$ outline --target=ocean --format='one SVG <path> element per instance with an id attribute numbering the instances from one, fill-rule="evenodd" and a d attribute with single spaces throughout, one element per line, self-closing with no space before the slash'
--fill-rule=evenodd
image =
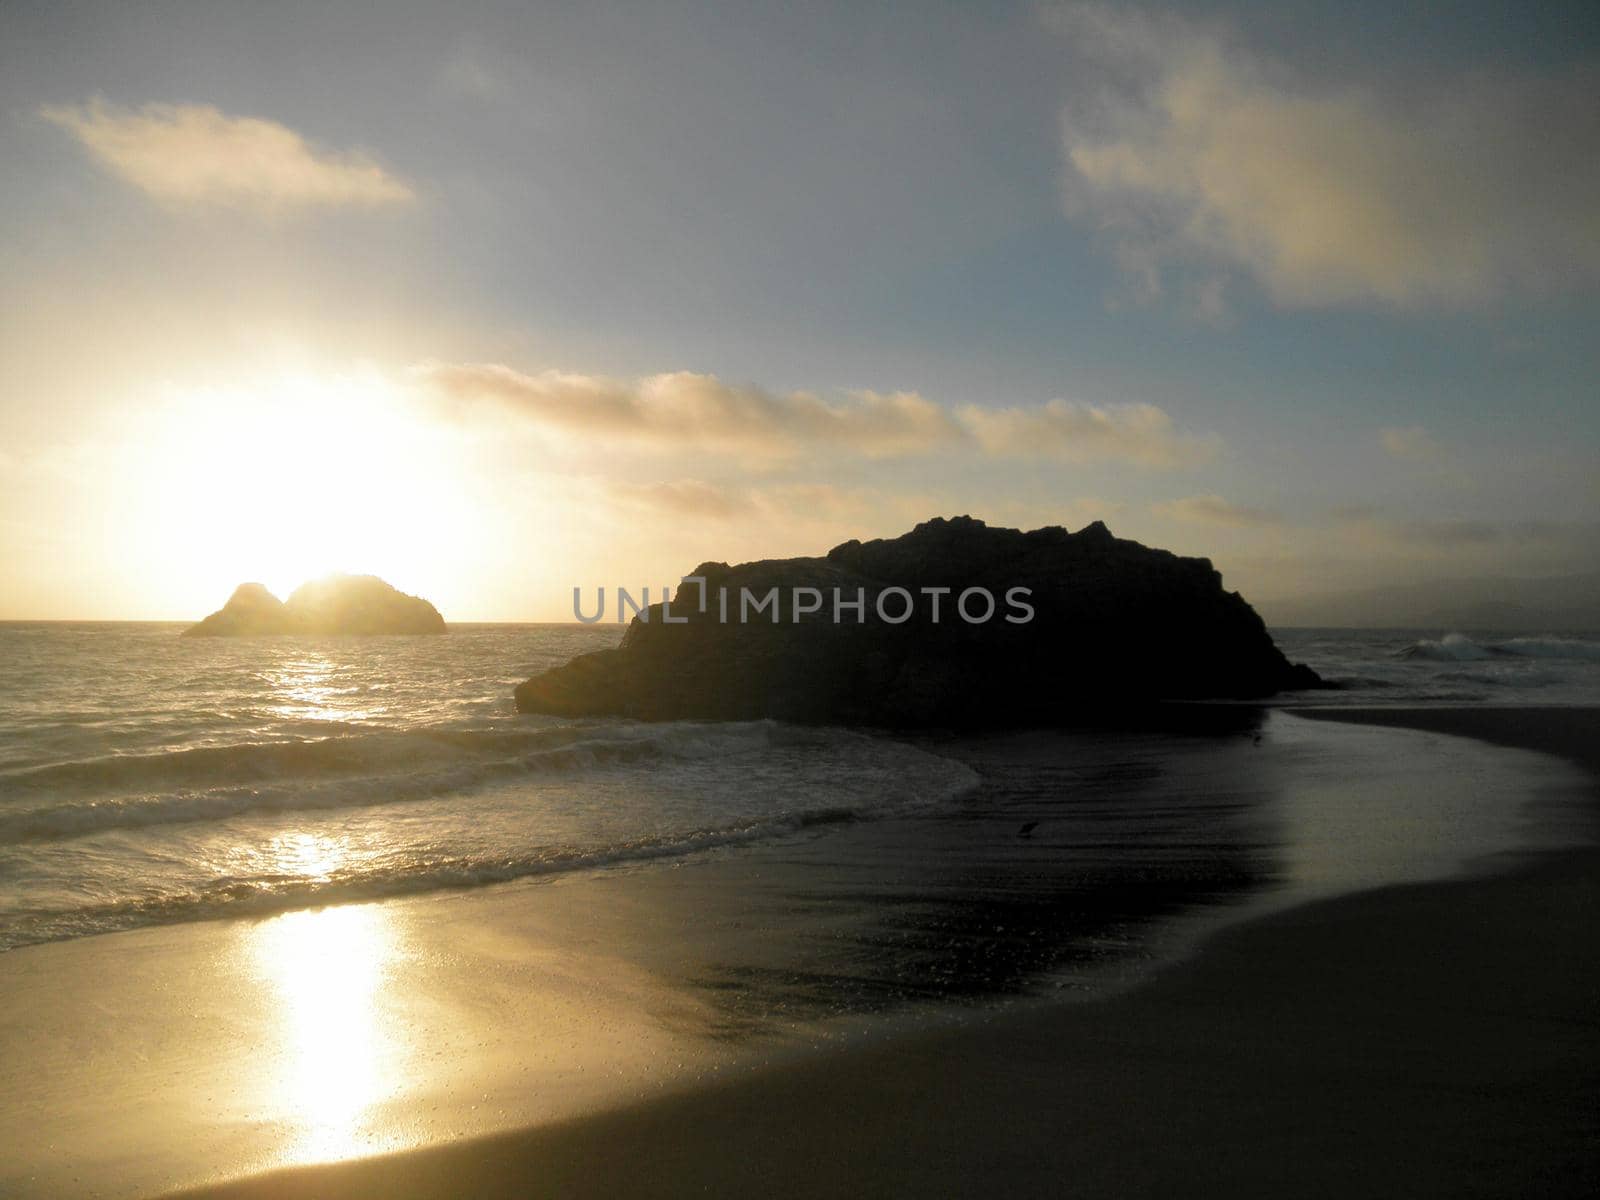
<path id="1" fill-rule="evenodd" d="M 619 639 L 618 626 L 463 625 L 443 637 L 351 639 L 183 639 L 177 624 L 0 624 L 0 949 L 153 925 L 241 916 L 585 871 L 659 866 L 754 843 L 825 838 L 842 828 L 921 815 L 940 820 L 981 811 L 1003 823 L 1034 819 L 1089 872 L 1082 832 L 1092 827 L 1102 861 L 1214 860 L 1220 822 L 1239 821 L 1242 804 L 1204 804 L 1173 820 L 1185 782 L 1223 768 L 1211 751 L 1157 738 L 1093 740 L 1045 755 L 1023 744 L 999 762 L 991 749 L 765 722 L 648 724 L 519 716 L 511 703 L 512 686 L 535 672 Z M 1282 704 L 1600 704 L 1600 640 L 1591 635 L 1510 636 L 1482 632 L 1286 630 L 1276 636 L 1287 653 L 1343 685 L 1341 691 L 1286 698 Z M 1291 758 L 1306 751 L 1280 721 L 1274 740 Z M 1206 878 L 1219 887 L 1240 874 L 1233 864 Z"/>
<path id="2" fill-rule="evenodd" d="M 1290 660 L 1307 662 L 1326 679 L 1340 685 L 1340 690 L 1281 697 L 1276 703 L 1383 705 L 1471 704 L 1585 706 L 1600 702 L 1600 634 L 1593 632 L 1559 632 L 1535 635 L 1489 631 L 1447 631 L 1416 629 L 1295 629 L 1273 630 L 1274 639 Z"/>

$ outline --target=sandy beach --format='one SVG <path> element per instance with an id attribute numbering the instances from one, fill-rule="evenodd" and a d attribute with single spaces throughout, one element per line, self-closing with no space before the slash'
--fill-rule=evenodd
<path id="1" fill-rule="evenodd" d="M 1591 931 L 1600 901 L 1600 853 L 1588 849 L 1540 855 L 1494 875 L 1383 889 L 1298 907 L 1217 933 L 1198 955 L 1128 993 L 1088 1003 L 1020 1008 L 954 1027 L 805 1055 L 715 1082 L 698 1081 L 621 1108 L 437 1148 L 270 1174 L 183 1194 L 191 1197 L 638 1195 L 986 1195 L 1002 1180 L 1007 1192 L 1035 1195 L 1226 1194 L 1591 1195 L 1600 1180 L 1593 1081 L 1600 1077 L 1599 956 Z M 1594 710 L 1321 710 L 1318 719 L 1397 725 L 1563 755 L 1595 772 Z"/>

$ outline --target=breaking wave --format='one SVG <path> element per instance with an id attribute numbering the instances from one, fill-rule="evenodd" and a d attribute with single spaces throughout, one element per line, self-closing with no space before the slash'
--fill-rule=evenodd
<path id="1" fill-rule="evenodd" d="M 85 799 L 6 812 L 0 815 L 0 844 L 77 837 L 103 831 L 216 820 L 255 813 L 327 811 L 468 793 L 486 785 L 530 775 L 583 772 L 663 761 L 750 755 L 777 747 L 821 743 L 830 733 L 757 722 L 724 725 L 572 726 L 527 730 L 433 730 L 388 731 L 300 742 L 253 743 L 192 749 L 163 755 L 117 756 L 60 764 L 12 775 L 4 781 L 16 795 L 34 794 L 56 800 L 76 792 Z"/>
<path id="2" fill-rule="evenodd" d="M 1399 651 L 1397 658 L 1456 663 L 1499 659 L 1539 659 L 1600 662 L 1600 643 L 1577 638 L 1517 637 L 1499 641 L 1477 641 L 1461 633 L 1450 633 L 1441 639 L 1417 641 Z"/>
<path id="3" fill-rule="evenodd" d="M 557 847 L 528 853 L 493 856 L 447 855 L 406 857 L 394 862 L 316 876 L 283 874 L 216 878 L 192 888 L 76 906 L 56 911 L 36 911 L 0 926 L 0 949 L 13 949 L 30 944 L 155 925 L 218 918 L 264 916 L 288 910 L 446 890 L 465 889 L 566 872 L 681 857 L 703 851 L 743 844 L 823 826 L 853 822 L 870 814 L 833 805 L 811 810 L 780 812 L 765 820 L 638 839 L 602 848 Z"/>

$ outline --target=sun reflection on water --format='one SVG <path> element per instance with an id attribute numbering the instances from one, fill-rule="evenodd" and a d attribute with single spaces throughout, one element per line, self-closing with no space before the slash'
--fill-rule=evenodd
<path id="1" fill-rule="evenodd" d="M 297 1133 L 285 1150 L 285 1162 L 335 1161 L 379 1148 L 384 1140 L 371 1119 L 374 1107 L 395 1093 L 400 1083 L 398 1048 L 386 1021 L 382 995 L 397 953 L 395 930 L 382 906 L 364 905 L 287 913 L 254 929 L 253 957 L 261 975 L 274 994 L 280 1047 L 273 1106 Z"/>
<path id="2" fill-rule="evenodd" d="M 311 880 L 326 881 L 350 857 L 339 841 L 305 831 L 275 836 L 268 841 L 266 856 L 280 872 Z"/>
<path id="3" fill-rule="evenodd" d="M 277 718 L 310 721 L 360 721 L 378 715 L 380 711 L 358 701 L 362 690 L 341 676 L 341 666 L 330 657 L 320 654 L 309 654 L 282 662 L 277 669 L 262 672 L 260 677 L 268 689 L 266 711 Z"/>

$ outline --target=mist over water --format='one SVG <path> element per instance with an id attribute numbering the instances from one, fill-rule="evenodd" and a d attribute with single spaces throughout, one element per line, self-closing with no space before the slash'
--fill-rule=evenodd
<path id="1" fill-rule="evenodd" d="M 459 626 L 446 637 L 181 639 L 176 624 L 14 624 L 0 626 L 0 948 L 160 923 L 241 915 L 669 859 L 965 804 L 979 784 L 979 774 L 928 738 L 912 743 L 858 732 L 756 723 L 642 723 L 520 716 L 511 705 L 512 686 L 535 672 L 617 641 L 617 626 Z M 1600 699 L 1600 643 L 1581 638 L 1428 637 L 1416 631 L 1290 631 L 1279 636 L 1287 653 L 1348 686 L 1317 701 L 1575 703 Z M 1026 772 L 985 801 L 1007 811 L 1039 783 Z M 1143 792 L 1132 787 L 1110 802 L 1125 823 L 1145 819 Z"/>

